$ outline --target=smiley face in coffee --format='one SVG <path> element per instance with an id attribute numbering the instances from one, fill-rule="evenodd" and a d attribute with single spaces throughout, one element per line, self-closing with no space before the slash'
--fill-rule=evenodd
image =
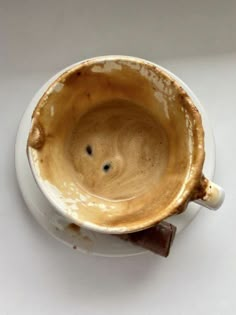
<path id="1" fill-rule="evenodd" d="M 31 165 L 38 177 L 39 186 L 55 206 L 77 224 L 98 229 L 107 227 L 107 232 L 116 233 L 139 230 L 162 220 L 172 214 L 182 211 L 192 196 L 193 188 L 198 186 L 202 175 L 202 167 L 204 159 L 204 142 L 200 115 L 180 86 L 160 70 L 142 61 L 111 60 L 94 62 L 90 60 L 66 72 L 51 85 L 38 104 L 33 114 L 32 127 L 28 141 L 28 152 Z"/>
<path id="2" fill-rule="evenodd" d="M 133 198 L 147 190 L 153 185 L 160 180 L 167 163 L 168 145 L 167 137 L 162 129 L 151 115 L 146 112 L 143 108 L 128 101 L 119 100 L 112 100 L 87 113 L 80 119 L 72 132 L 68 146 L 68 163 L 72 163 L 81 185 L 90 193 L 109 199 L 126 199 Z"/>

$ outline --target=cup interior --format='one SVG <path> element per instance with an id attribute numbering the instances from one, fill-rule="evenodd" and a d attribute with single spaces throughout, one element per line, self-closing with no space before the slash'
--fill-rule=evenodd
<path id="1" fill-rule="evenodd" d="M 137 231 L 152 225 L 185 208 L 200 180 L 204 158 L 204 137 L 200 114 L 185 91 L 164 71 L 157 66 L 141 59 L 130 57 L 113 56 L 91 59 L 80 63 L 65 72 L 54 81 L 41 98 L 34 111 L 32 118 L 32 126 L 28 140 L 28 156 L 36 180 L 43 192 L 55 208 L 77 224 L 106 233 L 120 233 Z"/>

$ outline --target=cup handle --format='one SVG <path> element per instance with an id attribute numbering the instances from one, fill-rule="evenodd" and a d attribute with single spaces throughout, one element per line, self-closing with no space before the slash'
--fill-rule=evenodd
<path id="1" fill-rule="evenodd" d="M 193 197 L 193 201 L 196 203 L 201 205 L 211 210 L 217 210 L 221 206 L 223 202 L 225 197 L 225 193 L 223 189 L 218 185 L 207 179 L 203 176 L 202 177 L 201 182 L 199 188 L 196 192 Z"/>

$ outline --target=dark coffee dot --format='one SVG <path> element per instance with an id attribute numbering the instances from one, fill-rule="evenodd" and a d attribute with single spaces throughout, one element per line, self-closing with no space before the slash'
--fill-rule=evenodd
<path id="1" fill-rule="evenodd" d="M 81 74 L 80 70 L 78 73 L 77 71 L 77 76 L 80 76 Z"/>
<path id="2" fill-rule="evenodd" d="M 89 144 L 88 146 L 87 144 L 86 151 L 88 155 L 92 155 L 92 148 Z"/>
<path id="3" fill-rule="evenodd" d="M 111 164 L 109 163 L 105 163 L 107 164 L 104 164 L 103 168 L 104 172 L 108 172 L 111 167 Z"/>

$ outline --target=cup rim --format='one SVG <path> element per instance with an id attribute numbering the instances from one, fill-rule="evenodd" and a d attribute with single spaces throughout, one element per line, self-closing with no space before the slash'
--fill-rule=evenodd
<path id="1" fill-rule="evenodd" d="M 77 71 L 82 66 L 86 64 L 91 65 L 94 63 L 104 61 L 116 61 L 121 60 L 131 62 L 135 62 L 141 64 L 145 64 L 155 68 L 165 76 L 174 82 L 178 89 L 182 90 L 183 94 L 187 97 L 198 125 L 197 136 L 200 140 L 202 145 L 202 149 L 198 151 L 196 162 L 194 164 L 195 166 L 188 180 L 188 189 L 180 192 L 182 197 L 177 200 L 177 197 L 168 205 L 162 215 L 162 219 L 146 221 L 143 223 L 131 228 L 127 227 L 117 227 L 115 226 L 109 227 L 81 220 L 75 218 L 66 211 L 65 207 L 60 206 L 57 201 L 52 195 L 43 182 L 38 173 L 31 153 L 32 148 L 27 144 L 26 152 L 31 170 L 34 178 L 39 188 L 45 197 L 52 205 L 56 211 L 65 217 L 70 221 L 82 227 L 98 232 L 110 234 L 118 234 L 134 232 L 145 229 L 174 214 L 182 212 L 183 204 L 187 205 L 191 198 L 193 190 L 198 186 L 201 177 L 205 154 L 204 149 L 204 134 L 201 117 L 196 106 L 195 106 L 193 98 L 194 94 L 190 88 L 185 83 L 181 86 L 181 80 L 171 72 L 163 67 L 157 64 L 138 57 L 119 55 L 105 55 L 86 59 L 73 64 L 61 70 L 45 83 L 40 90 L 40 94 L 36 102 L 34 100 L 35 104 L 32 115 L 43 97 L 51 90 L 56 83 L 61 81 L 61 80 Z M 176 205 L 173 207 L 173 202 Z M 172 212 L 167 210 L 172 209 Z"/>

